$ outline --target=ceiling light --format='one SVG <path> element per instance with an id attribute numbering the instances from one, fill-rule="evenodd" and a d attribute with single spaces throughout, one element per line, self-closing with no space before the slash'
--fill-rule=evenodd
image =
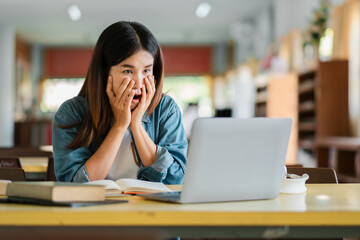
<path id="1" fill-rule="evenodd" d="M 211 5 L 209 4 L 210 3 L 204 2 L 202 3 L 197 7 L 196 12 L 195 11 L 197 17 L 201 18 L 205 18 L 209 13 L 211 9 Z"/>
<path id="2" fill-rule="evenodd" d="M 80 10 L 78 6 L 77 5 L 73 5 L 69 7 L 67 13 L 68 11 L 68 13 L 70 17 L 73 21 L 77 21 L 81 18 L 81 14 L 82 15 Z"/>

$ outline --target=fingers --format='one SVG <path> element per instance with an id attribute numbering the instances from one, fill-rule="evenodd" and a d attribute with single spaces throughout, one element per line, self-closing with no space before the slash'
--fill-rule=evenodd
<path id="1" fill-rule="evenodd" d="M 153 74 L 150 79 L 149 78 L 151 86 L 154 93 L 155 93 L 156 90 L 155 85 L 155 81 L 154 83 L 155 80 Z"/>
<path id="2" fill-rule="evenodd" d="M 112 76 L 109 76 L 108 79 L 106 88 L 106 92 L 108 97 L 111 103 L 112 102 L 113 102 L 115 98 L 115 96 L 113 90 L 112 91 L 113 81 Z"/>
<path id="3" fill-rule="evenodd" d="M 131 78 L 124 78 L 117 90 L 115 93 L 113 90 L 113 77 L 109 75 L 106 88 L 106 92 L 109 98 L 111 105 L 117 105 L 117 109 L 118 107 L 122 108 L 127 106 L 130 107 L 131 101 L 135 94 L 135 90 L 132 90 L 135 84 L 135 81 L 130 79 Z"/>
<path id="4" fill-rule="evenodd" d="M 131 80 L 122 94 L 120 100 L 119 98 L 119 103 L 122 104 L 124 104 L 128 102 L 128 98 L 132 93 L 133 91 L 135 95 L 135 90 L 133 90 L 134 84 L 135 86 L 135 81 Z"/>
<path id="5" fill-rule="evenodd" d="M 141 93 L 142 91 L 141 95 L 140 104 L 145 103 L 146 103 L 146 96 L 147 98 L 146 88 L 144 84 L 141 88 Z"/>
<path id="6" fill-rule="evenodd" d="M 154 76 L 149 76 L 145 78 L 145 83 L 146 89 L 148 93 L 148 95 L 151 99 L 152 98 L 155 92 Z"/>
<path id="7" fill-rule="evenodd" d="M 120 102 L 120 98 L 121 99 L 124 92 L 128 87 L 129 84 L 131 80 L 130 78 L 124 78 L 119 87 L 115 93 L 116 97 L 116 102 Z"/>
<path id="8" fill-rule="evenodd" d="M 125 103 L 125 108 L 126 108 L 130 109 L 131 103 L 132 100 L 135 94 L 135 90 L 132 89 L 130 93 L 127 97 Z"/>

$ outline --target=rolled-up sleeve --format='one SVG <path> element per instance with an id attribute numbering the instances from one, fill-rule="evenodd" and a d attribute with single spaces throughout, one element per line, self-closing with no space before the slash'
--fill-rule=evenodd
<path id="1" fill-rule="evenodd" d="M 67 126 L 76 123 L 77 119 L 73 115 L 75 114 L 70 111 L 66 106 L 62 106 L 58 111 L 55 116 L 53 124 L 53 137 L 52 139 L 53 143 L 54 165 L 55 174 L 58 181 L 73 182 L 87 182 L 89 181 L 86 170 L 85 165 L 86 160 L 91 157 L 91 153 L 88 148 L 83 147 L 76 149 L 68 149 L 67 147 L 73 140 L 76 136 L 78 132 L 78 127 L 64 128 L 59 127 L 62 126 Z"/>
<path id="2" fill-rule="evenodd" d="M 156 161 L 149 167 L 145 167 L 141 166 L 137 178 L 150 181 L 162 182 L 166 184 L 182 184 L 185 170 L 186 158 L 188 144 L 182 123 L 181 112 L 175 104 L 170 110 L 165 118 L 157 126 L 159 135 L 155 138 L 157 139 L 156 143 L 157 147 L 156 154 Z"/>

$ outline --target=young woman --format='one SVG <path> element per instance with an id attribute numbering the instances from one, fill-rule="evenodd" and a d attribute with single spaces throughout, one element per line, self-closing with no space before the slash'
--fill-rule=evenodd
<path id="1" fill-rule="evenodd" d="M 187 142 L 182 124 L 180 110 L 172 98 L 162 94 L 163 76 L 163 62 L 161 50 L 156 40 L 150 31 L 144 25 L 134 22 L 126 22 L 122 21 L 113 24 L 106 28 L 100 36 L 96 45 L 85 81 L 79 95 L 63 103 L 55 115 L 53 129 L 53 148 L 56 178 L 60 181 L 84 182 L 102 179 L 136 178 L 144 180 L 160 182 L 167 184 L 182 184 L 185 169 L 187 146 Z"/>

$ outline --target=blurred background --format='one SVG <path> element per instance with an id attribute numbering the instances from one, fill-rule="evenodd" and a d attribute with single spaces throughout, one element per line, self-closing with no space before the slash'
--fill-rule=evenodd
<path id="1" fill-rule="evenodd" d="M 305 166 L 319 166 L 316 150 L 316 141 L 322 137 L 344 137 L 355 138 L 359 137 L 360 43 L 359 0 L 179 0 L 134 0 L 130 1 L 114 0 L 93 1 L 87 0 L 0 0 L 0 147 L 36 147 L 46 145 L 51 146 L 51 128 L 53 115 L 63 101 L 77 95 L 83 83 L 94 46 L 101 32 L 109 25 L 120 20 L 138 21 L 147 26 L 159 41 L 165 56 L 165 73 L 164 92 L 173 97 L 181 109 L 188 138 L 193 120 L 198 117 L 290 117 L 294 119 L 287 160 L 287 164 L 301 164 Z"/>

